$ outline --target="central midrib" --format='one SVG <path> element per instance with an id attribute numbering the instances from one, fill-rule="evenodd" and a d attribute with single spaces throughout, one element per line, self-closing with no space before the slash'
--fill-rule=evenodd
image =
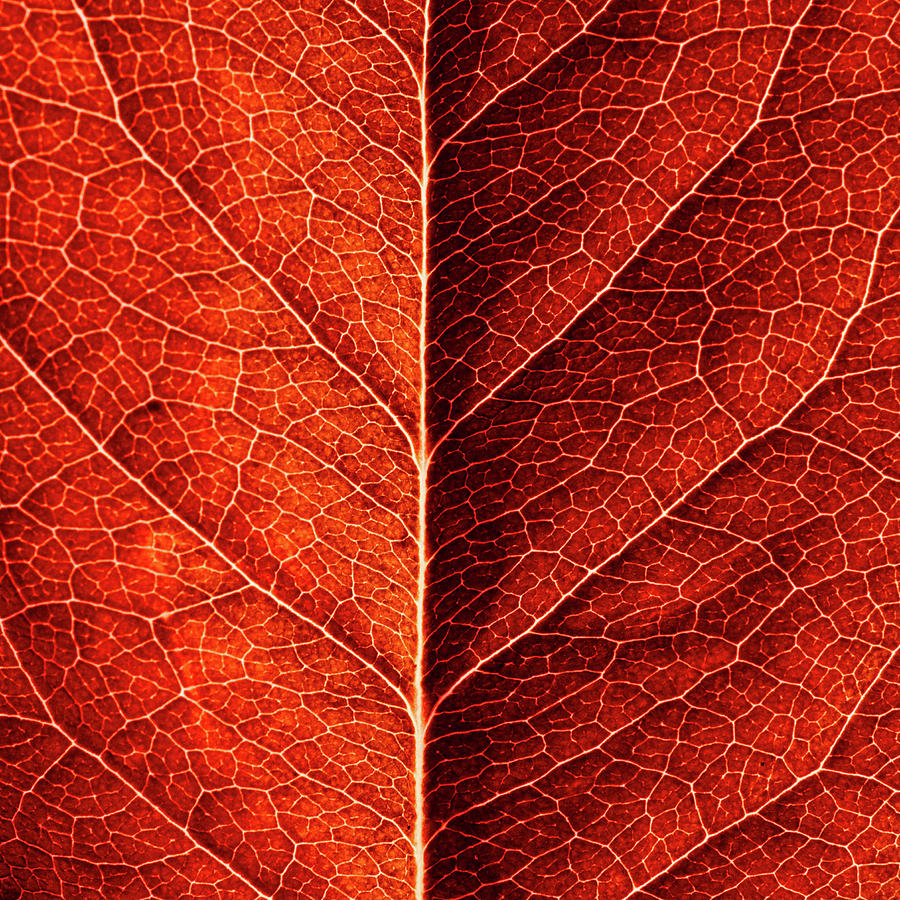
<path id="1" fill-rule="evenodd" d="M 426 542 L 426 525 L 427 475 L 428 465 L 426 415 L 426 310 L 428 267 L 428 187 L 429 173 L 426 80 L 428 68 L 429 0 L 425 0 L 423 32 L 422 67 L 419 77 L 420 151 L 421 156 L 420 197 L 421 221 L 419 273 L 420 281 L 419 362 L 419 401 L 416 458 L 418 473 L 418 519 L 417 523 L 418 573 L 416 616 L 417 644 L 413 696 L 415 818 L 413 844 L 415 855 L 415 900 L 425 900 L 425 814 L 424 787 L 426 718 L 423 685 L 423 669 L 425 642 Z"/>

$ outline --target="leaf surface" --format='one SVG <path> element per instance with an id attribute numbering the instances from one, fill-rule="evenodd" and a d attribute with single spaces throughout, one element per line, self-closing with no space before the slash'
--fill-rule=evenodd
<path id="1" fill-rule="evenodd" d="M 434 601 L 427 679 L 433 701 L 428 788 L 434 898 L 752 897 L 889 897 L 898 892 L 896 705 L 898 513 L 897 423 L 898 94 L 896 77 L 881 65 L 896 57 L 894 11 L 881 19 L 864 4 L 841 10 L 815 3 L 769 15 L 766 5 L 732 9 L 608 7 L 579 37 L 503 93 L 446 144 L 436 166 L 467 189 L 437 212 L 438 247 L 452 248 L 435 262 L 434 405 L 445 425 L 436 443 L 432 495 Z"/>
<path id="2" fill-rule="evenodd" d="M 343 2 L 56 0 L 0 8 L 4 234 L 0 313 L 3 568 L 0 577 L 0 897 L 531 900 L 622 898 L 894 898 L 900 890 L 900 618 L 900 391 L 900 9 L 895 4 L 718 2 Z"/>
<path id="3" fill-rule="evenodd" d="M 414 883 L 414 744 L 410 705 L 416 657 L 417 475 L 411 440 L 419 396 L 420 210 L 418 87 L 411 63 L 421 51 L 421 13 L 344 5 L 276 10 L 264 3 L 139 6 L 126 3 L 4 9 L 8 57 L 3 75 L 8 236 L 4 292 L 4 632 L 7 774 L 1 877 L 35 897 L 398 897 Z"/>

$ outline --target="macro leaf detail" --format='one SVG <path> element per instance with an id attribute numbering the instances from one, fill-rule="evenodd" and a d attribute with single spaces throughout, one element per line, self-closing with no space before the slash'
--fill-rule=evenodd
<path id="1" fill-rule="evenodd" d="M 4 229 L 0 300 L 3 566 L 0 575 L 0 898 L 264 898 L 316 900 L 600 900 L 604 898 L 892 898 L 900 895 L 900 388 L 900 5 L 671 1 L 343 2 L 32 0 L 0 10 Z"/>

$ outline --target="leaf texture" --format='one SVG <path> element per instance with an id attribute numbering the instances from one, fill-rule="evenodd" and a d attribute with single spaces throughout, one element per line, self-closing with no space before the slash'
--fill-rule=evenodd
<path id="1" fill-rule="evenodd" d="M 0 7 L 4 237 L 0 295 L 3 566 L 0 581 L 0 898 L 300 898 L 306 900 L 601 900 L 605 898 L 897 898 L 900 879 L 900 4 L 671 0 L 432 1 L 34 0 Z"/>
<path id="2" fill-rule="evenodd" d="M 5 794 L 1 877 L 30 897 L 397 897 L 414 881 L 414 726 L 408 708 L 416 666 L 417 476 L 410 436 L 419 404 L 420 121 L 414 63 L 421 51 L 421 11 L 340 4 L 280 11 L 267 4 L 6 6 L 4 91 L 7 233 L 3 320 L 5 454 L 4 525 Z"/>
<path id="3" fill-rule="evenodd" d="M 773 21 L 762 4 L 734 19 L 723 9 L 604 9 L 578 38 L 500 95 L 444 147 L 438 170 L 465 174 L 467 197 L 438 211 L 436 233 L 456 255 L 437 261 L 434 402 L 451 419 L 435 450 L 432 569 L 435 589 L 428 686 L 435 697 L 428 771 L 434 897 L 890 897 L 898 893 L 896 703 L 898 511 L 896 339 L 898 167 L 895 14 L 872 16 L 867 8 L 781 8 Z M 680 160 L 698 131 L 703 136 L 704 166 Z M 591 87 L 606 91 L 591 109 Z"/>

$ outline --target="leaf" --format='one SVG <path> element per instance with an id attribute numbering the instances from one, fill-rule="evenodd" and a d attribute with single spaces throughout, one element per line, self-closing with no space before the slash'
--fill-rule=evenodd
<path id="1" fill-rule="evenodd" d="M 184 4 L 57 0 L 3 8 L 2 118 L 6 237 L 0 315 L 3 443 L 0 674 L 0 896 L 36 898 L 389 898 L 507 900 L 706 897 L 894 897 L 900 890 L 898 766 L 900 435 L 900 55 L 896 5 L 608 2 L 408 4 L 401 0 L 271 5 L 255 0 Z"/>

